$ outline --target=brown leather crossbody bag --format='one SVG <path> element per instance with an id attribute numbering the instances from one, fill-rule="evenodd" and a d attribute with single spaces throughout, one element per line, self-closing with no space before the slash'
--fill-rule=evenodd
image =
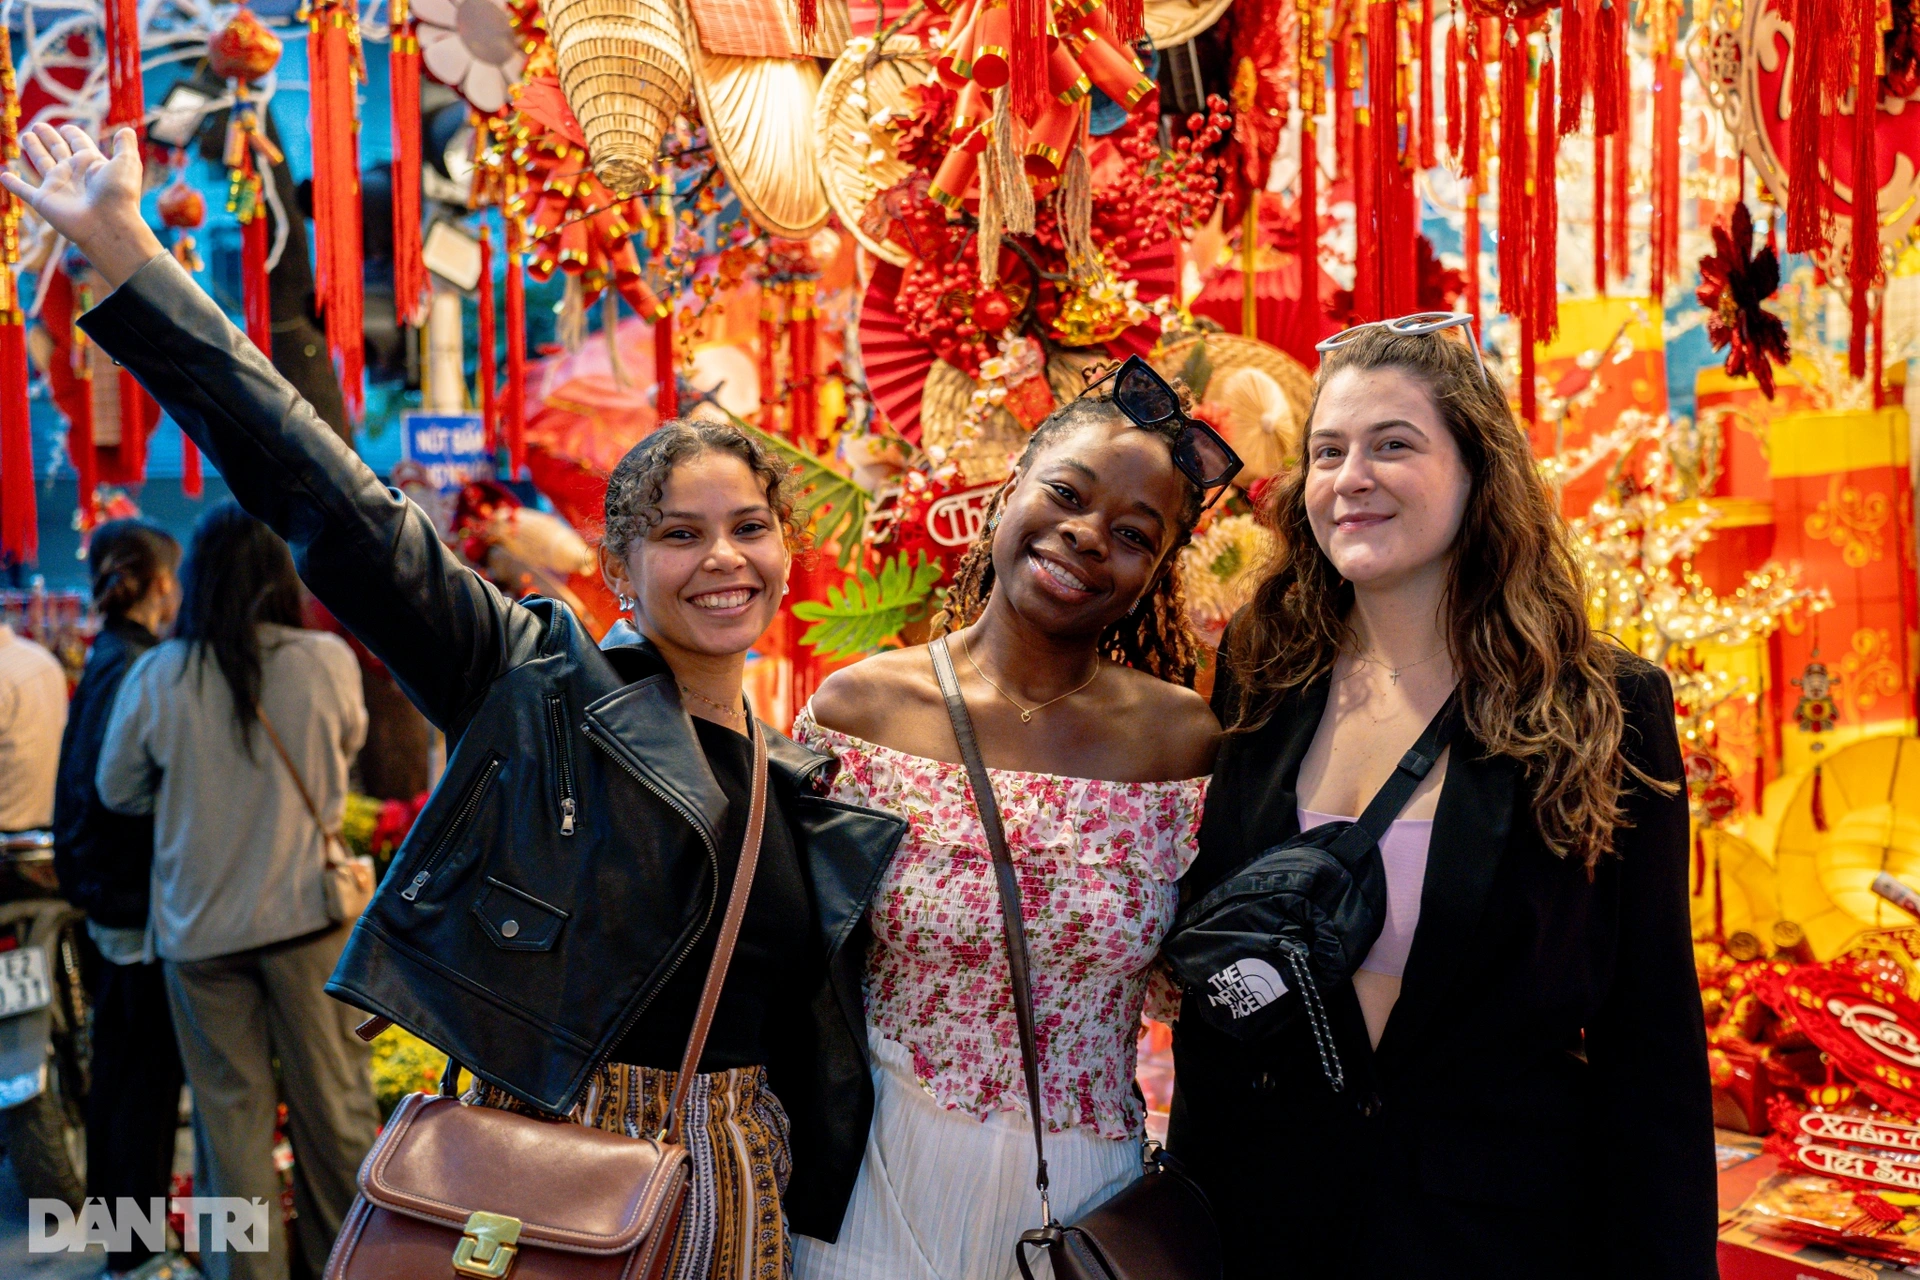
<path id="1" fill-rule="evenodd" d="M 1054 1280 L 1220 1280 L 1223 1267 L 1219 1233 L 1204 1193 L 1155 1142 L 1146 1145 L 1142 1176 L 1071 1223 L 1059 1223 L 1052 1214 L 1044 1146 L 1045 1129 L 1030 984 L 1030 965 L 1017 875 L 1009 854 L 990 778 L 985 768 L 945 637 L 930 644 L 933 666 L 960 749 L 995 867 L 1037 1162 L 1036 1184 L 1040 1197 L 1043 1225 L 1022 1234 L 1014 1249 L 1023 1280 L 1034 1280 L 1029 1255 L 1037 1249 L 1050 1259 Z"/>
<path id="2" fill-rule="evenodd" d="M 672 1255 L 674 1238 L 691 1190 L 689 1157 L 680 1132 L 682 1111 L 713 1020 L 757 866 L 767 799 L 767 750 L 762 730 L 749 718 L 753 744 L 752 785 L 748 822 L 726 911 L 670 1104 L 665 1132 L 638 1140 L 560 1118 L 546 1119 L 461 1103 L 453 1094 L 458 1067 L 450 1061 L 439 1095 L 415 1094 L 403 1099 L 360 1168 L 358 1194 L 330 1256 L 324 1280 L 409 1280 L 448 1275 L 504 1280 L 660 1280 Z"/>

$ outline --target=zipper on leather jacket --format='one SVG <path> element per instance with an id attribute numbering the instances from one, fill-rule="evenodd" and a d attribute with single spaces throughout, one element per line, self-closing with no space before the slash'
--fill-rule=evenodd
<path id="1" fill-rule="evenodd" d="M 464 833 L 486 791 L 504 763 L 504 758 L 497 754 L 491 754 L 468 790 L 454 818 L 429 854 L 427 860 L 399 896 L 404 900 L 413 902 L 460 835 Z"/>
<path id="2" fill-rule="evenodd" d="M 565 721 L 564 699 L 558 695 L 547 698 L 548 723 L 553 742 L 559 782 L 559 803 L 561 814 L 560 835 L 569 837 L 574 833 L 576 810 L 571 753 Z"/>
<path id="3" fill-rule="evenodd" d="M 717 900 L 719 876 L 717 851 L 706 828 L 686 806 L 638 770 L 596 730 L 590 719 L 583 727 L 589 738 L 623 770 L 644 788 L 666 803 L 689 822 L 699 836 L 712 868 L 714 890 L 709 897 L 706 914 L 686 944 L 671 960 L 651 994 L 623 1020 L 604 1048 L 590 1065 L 586 1078 L 589 1088 L 593 1076 L 657 997 L 670 983 L 672 978 L 703 937 L 711 921 Z"/>

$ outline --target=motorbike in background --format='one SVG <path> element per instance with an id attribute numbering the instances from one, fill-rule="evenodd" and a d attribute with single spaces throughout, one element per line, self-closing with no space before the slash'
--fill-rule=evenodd
<path id="1" fill-rule="evenodd" d="M 85 915 L 61 899 L 53 864 L 53 834 L 48 830 L 0 834 L 0 1116 L 15 1173 L 25 1197 L 61 1199 L 78 1209 L 85 1197 L 86 1147 L 84 1108 L 90 1076 L 90 1006 L 83 972 Z"/>

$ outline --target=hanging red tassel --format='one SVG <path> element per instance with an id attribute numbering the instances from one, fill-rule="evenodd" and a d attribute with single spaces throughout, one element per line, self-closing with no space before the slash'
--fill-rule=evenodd
<path id="1" fill-rule="evenodd" d="M 1356 227 L 1377 250 L 1357 257 L 1377 259 L 1367 274 L 1369 292 L 1363 296 L 1356 280 L 1356 305 L 1368 307 L 1368 318 L 1379 319 L 1414 311 L 1417 273 L 1414 263 L 1414 241 L 1417 236 L 1411 200 L 1412 174 L 1404 162 L 1400 123 L 1405 105 L 1400 98 L 1399 49 L 1396 0 L 1371 0 L 1367 18 L 1367 104 L 1364 123 L 1356 116 L 1356 127 L 1364 130 L 1363 162 L 1369 171 L 1369 180 L 1356 202 Z"/>
<path id="2" fill-rule="evenodd" d="M 1694 831 L 1693 850 L 1693 870 L 1692 879 L 1694 887 L 1692 896 L 1697 897 L 1703 896 L 1706 890 L 1708 870 L 1703 828 L 1696 827 Z"/>
<path id="3" fill-rule="evenodd" d="M 1813 826 L 1816 832 L 1825 833 L 1829 828 L 1824 808 L 1822 766 L 1816 763 L 1813 773 L 1810 789 L 1810 813 Z"/>
<path id="4" fill-rule="evenodd" d="M 421 180 L 423 147 L 421 135 L 420 83 L 421 50 L 406 0 L 391 0 L 393 33 L 390 51 L 391 123 L 393 142 L 392 179 L 393 262 L 396 313 L 403 322 L 416 322 L 421 318 L 430 287 L 422 257 L 421 220 Z"/>
<path id="5" fill-rule="evenodd" d="M 1520 357 L 1519 365 L 1520 417 L 1530 426 L 1538 423 L 1536 363 L 1536 345 L 1539 340 L 1534 309 L 1529 304 L 1518 312 Z"/>
<path id="6" fill-rule="evenodd" d="M 1355 152 L 1355 110 L 1351 70 L 1352 56 L 1352 42 L 1348 34 L 1343 32 L 1332 43 L 1333 116 L 1336 183 L 1354 181 L 1353 161 Z"/>
<path id="7" fill-rule="evenodd" d="M 144 136 L 144 100 L 137 0 L 106 0 L 104 19 L 109 91 L 108 111 L 104 122 L 102 145 L 109 148 L 112 133 L 121 126 L 130 127 Z"/>
<path id="8" fill-rule="evenodd" d="M 183 432 L 181 437 L 182 459 L 182 479 L 181 486 L 183 495 L 189 498 L 198 499 L 204 496 L 204 483 L 201 454 L 194 444 Z"/>
<path id="9" fill-rule="evenodd" d="M 1144 15 L 1144 0 L 1108 0 L 1107 6 L 1117 43 L 1127 47 L 1144 38 L 1146 34 Z"/>
<path id="10" fill-rule="evenodd" d="M 1610 210 L 1608 220 L 1611 241 L 1608 259 L 1614 280 L 1625 283 L 1630 273 L 1631 261 L 1629 242 L 1630 131 L 1624 124 L 1622 129 L 1607 141 L 1611 149 L 1609 175 L 1612 186 L 1609 195 Z M 1626 106 L 1626 119 L 1630 124 L 1631 106 L 1630 102 Z"/>
<path id="11" fill-rule="evenodd" d="M 1624 128 L 1628 115 L 1621 72 L 1627 58 L 1623 7 L 1627 0 L 1599 0 L 1594 12 L 1593 52 L 1591 66 L 1592 94 L 1594 109 L 1594 133 L 1596 137 L 1612 137 Z"/>
<path id="12" fill-rule="evenodd" d="M 658 421 L 663 422 L 679 417 L 677 381 L 677 361 L 674 350 L 674 323 L 671 306 L 662 301 L 657 306 L 653 324 L 654 356 L 657 387 L 655 408 Z"/>
<path id="13" fill-rule="evenodd" d="M 1589 94 L 1591 53 L 1589 42 L 1595 17 L 1592 0 L 1565 0 L 1562 9 L 1562 22 L 1558 63 L 1560 105 L 1556 131 L 1562 138 L 1577 132 L 1584 103 Z"/>
<path id="14" fill-rule="evenodd" d="M 364 413 L 363 261 L 355 87 L 363 78 L 355 8 L 346 0 L 320 0 L 310 9 L 309 78 L 314 149 L 313 189 L 317 298 L 325 325 L 329 351 L 338 372 L 349 417 L 357 421 Z"/>
<path id="15" fill-rule="evenodd" d="M 1608 169 L 1609 139 L 1596 134 L 1593 140 L 1593 188 L 1592 195 L 1594 226 L 1593 271 L 1595 291 L 1600 296 L 1606 296 L 1609 282 L 1608 255 L 1608 224 L 1609 194 Z"/>
<path id="16" fill-rule="evenodd" d="M 1793 66 L 1787 152 L 1787 251 L 1808 253 L 1823 246 L 1826 239 L 1821 197 L 1822 106 L 1833 99 L 1822 91 L 1831 57 L 1836 13 L 1826 11 L 1830 0 L 1789 0 L 1781 6 L 1794 29 Z"/>
<path id="17" fill-rule="evenodd" d="M 478 374 L 482 415 L 490 443 L 497 445 L 498 433 L 496 347 L 497 342 L 493 263 L 490 228 L 484 224 L 480 227 L 479 238 L 481 271 L 478 286 Z"/>
<path id="18" fill-rule="evenodd" d="M 1420 76 L 1418 100 L 1419 166 L 1430 170 L 1438 164 L 1435 139 L 1434 83 L 1432 50 L 1433 38 L 1433 0 L 1422 0 L 1414 53 Z"/>
<path id="19" fill-rule="evenodd" d="M 1468 309 L 1473 315 L 1476 335 L 1481 331 L 1483 283 L 1481 265 L 1482 234 L 1480 200 L 1485 188 L 1482 167 L 1482 131 L 1486 86 L 1483 30 L 1478 17 L 1467 19 L 1466 34 L 1463 122 L 1463 155 L 1462 170 L 1466 193 L 1463 232 L 1464 273 L 1468 282 Z"/>
<path id="20" fill-rule="evenodd" d="M 1528 60 L 1527 21 L 1507 20 L 1500 38 L 1501 147 L 1503 154 L 1499 182 L 1499 232 L 1497 250 L 1500 310 L 1517 318 L 1530 311 L 1529 284 L 1533 261 L 1531 249 L 1532 220 L 1527 189 L 1530 177 L 1527 112 Z M 1506 162 L 1509 156 L 1519 162 Z"/>
<path id="21" fill-rule="evenodd" d="M 797 278 L 792 285 L 789 332 L 791 381 L 789 387 L 791 437 L 795 443 L 810 450 L 817 448 L 819 392 L 815 374 L 817 343 L 817 318 L 814 281 Z"/>
<path id="22" fill-rule="evenodd" d="M 1462 92 L 1460 76 L 1462 52 L 1459 36 L 1459 19 L 1456 15 L 1448 27 L 1445 43 L 1445 58 L 1442 70 L 1445 80 L 1446 147 L 1455 164 L 1463 169 Z"/>
<path id="23" fill-rule="evenodd" d="M 1854 179 L 1850 234 L 1849 282 L 1851 295 L 1850 375 L 1857 380 L 1866 376 L 1868 329 L 1872 312 L 1872 292 L 1879 279 L 1881 265 L 1877 213 L 1879 179 L 1876 140 L 1879 77 L 1876 65 L 1881 48 L 1877 0 L 1857 0 L 1857 67 L 1852 164 Z"/>
<path id="24" fill-rule="evenodd" d="M 1535 217 L 1532 250 L 1535 260 L 1534 276 L 1536 287 L 1533 302 L 1536 338 L 1549 341 L 1558 332 L 1557 257 L 1559 222 L 1556 167 L 1559 136 L 1555 119 L 1556 65 L 1549 48 L 1541 64 L 1536 98 L 1535 165 L 1533 192 Z"/>
<path id="25" fill-rule="evenodd" d="M 242 223 L 241 259 L 243 315 L 245 331 L 256 347 L 271 360 L 272 354 L 272 329 L 269 274 L 266 266 L 269 249 L 269 213 L 266 205 L 256 197 L 253 203 L 251 216 Z M 245 162 L 250 180 L 257 185 L 259 180 L 252 172 L 253 159 L 249 153 Z"/>
<path id="26" fill-rule="evenodd" d="M 509 479 L 517 480 L 525 464 L 526 392 L 526 317 L 521 232 L 517 223 L 510 218 L 507 223 L 505 313 L 507 367 L 505 416 Z"/>
<path id="27" fill-rule="evenodd" d="M 1669 179 L 1670 119 L 1678 85 L 1669 81 L 1667 55 L 1656 49 L 1654 56 L 1652 118 L 1650 141 L 1651 174 L 1649 244 L 1650 295 L 1656 307 L 1663 306 L 1672 265 L 1668 260 L 1669 228 Z M 1677 178 L 1677 157 L 1672 177 Z"/>
<path id="28" fill-rule="evenodd" d="M 810 43 L 818 31 L 819 23 L 818 0 L 796 0 L 796 12 L 797 24 L 803 44 Z"/>
<path id="29" fill-rule="evenodd" d="M 1049 12 L 1048 0 L 1010 0 L 1011 36 L 1009 89 L 1012 109 L 1021 119 L 1030 123 L 1036 120 L 1047 105 L 1048 24 Z M 1122 3 L 1113 10 L 1113 19 L 1117 27 L 1121 20 Z"/>
<path id="30" fill-rule="evenodd" d="M 18 198 L 0 187 L 0 550 L 17 563 L 33 561 L 38 555 L 38 522 L 33 463 L 24 306 L 19 290 L 16 268 L 20 255 L 19 223 L 23 212 Z M 0 169 L 19 159 L 18 133 L 20 114 L 9 37 L 0 29 Z"/>
<path id="31" fill-rule="evenodd" d="M 116 369 L 117 396 L 119 408 L 120 432 L 116 470 L 125 483 L 140 483 L 145 480 L 148 438 L 153 427 L 157 425 L 158 410 L 145 391 L 126 369 Z"/>

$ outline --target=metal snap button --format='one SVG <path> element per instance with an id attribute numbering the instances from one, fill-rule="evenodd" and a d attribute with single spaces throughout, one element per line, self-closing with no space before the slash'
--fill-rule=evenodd
<path id="1" fill-rule="evenodd" d="M 503 937 L 512 938 L 516 936 L 521 929 L 516 919 L 508 919 L 501 924 L 500 931 Z"/>

